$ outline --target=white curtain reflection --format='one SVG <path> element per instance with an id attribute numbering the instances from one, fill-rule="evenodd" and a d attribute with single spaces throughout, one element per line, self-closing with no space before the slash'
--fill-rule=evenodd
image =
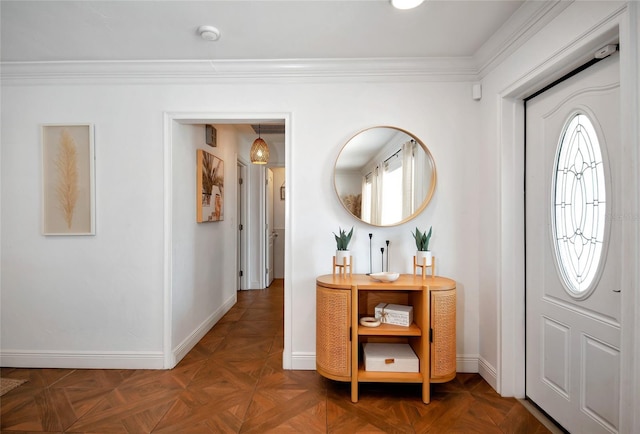
<path id="1" fill-rule="evenodd" d="M 423 184 L 431 177 L 428 162 L 423 153 L 415 153 L 416 141 L 410 140 L 403 144 L 400 149 L 382 161 L 378 162 L 374 168 L 362 178 L 362 219 L 370 224 L 383 225 L 394 224 L 407 218 L 415 212 L 417 203 L 421 203 L 425 194 Z"/>
<path id="2" fill-rule="evenodd" d="M 403 168 L 400 156 L 396 153 L 389 160 L 385 161 L 381 184 L 382 190 L 381 200 L 382 204 L 380 212 L 380 222 L 384 225 L 397 222 L 402 220 L 403 206 L 403 195 L 397 193 L 401 191 L 403 182 Z"/>
<path id="3" fill-rule="evenodd" d="M 414 156 L 415 142 L 411 140 L 403 144 L 402 149 L 402 169 L 403 173 L 402 184 L 402 216 L 401 221 L 414 213 L 415 208 L 414 203 Z"/>

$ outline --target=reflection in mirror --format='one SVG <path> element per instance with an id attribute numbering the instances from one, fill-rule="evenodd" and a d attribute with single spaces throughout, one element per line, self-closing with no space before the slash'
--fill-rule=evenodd
<path id="1" fill-rule="evenodd" d="M 334 178 L 335 189 L 342 204 L 350 213 L 364 222 L 378 226 L 391 226 L 406 222 L 421 212 L 431 199 L 436 183 L 436 171 L 434 161 L 427 147 L 416 137 L 404 130 L 393 127 L 372 127 L 358 133 L 345 144 L 338 157 L 335 165 Z"/>

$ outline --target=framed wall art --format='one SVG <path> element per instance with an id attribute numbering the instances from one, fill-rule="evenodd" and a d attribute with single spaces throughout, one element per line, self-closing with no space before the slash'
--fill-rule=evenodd
<path id="1" fill-rule="evenodd" d="M 223 214 L 224 167 L 224 161 L 207 151 L 202 149 L 197 149 L 197 168 L 196 172 L 197 184 L 196 198 L 197 210 L 197 222 L 204 222 L 223 221 Z"/>
<path id="2" fill-rule="evenodd" d="M 93 124 L 70 124 L 68 125 L 43 125 L 41 133 L 42 143 L 43 214 L 43 234 L 48 235 L 95 235 L 95 212 L 94 143 Z"/>
<path id="3" fill-rule="evenodd" d="M 210 146 L 215 147 L 217 146 L 217 132 L 214 126 L 212 125 L 206 125 L 205 128 L 205 140 L 206 144 Z"/>

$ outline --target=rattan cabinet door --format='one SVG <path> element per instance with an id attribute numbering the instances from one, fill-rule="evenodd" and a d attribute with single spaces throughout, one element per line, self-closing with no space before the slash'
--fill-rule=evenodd
<path id="1" fill-rule="evenodd" d="M 330 289 L 317 286 L 316 299 L 316 359 L 317 371 L 322 375 L 328 378 L 339 381 L 351 381 L 351 349 L 350 334 L 351 312 L 351 290 Z"/>
<path id="2" fill-rule="evenodd" d="M 432 330 L 431 357 L 431 382 L 446 382 L 455 378 L 456 372 L 456 289 L 440 290 L 431 291 L 431 326 Z"/>

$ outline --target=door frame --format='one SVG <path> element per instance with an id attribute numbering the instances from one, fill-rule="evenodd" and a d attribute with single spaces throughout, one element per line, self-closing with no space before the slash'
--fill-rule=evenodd
<path id="1" fill-rule="evenodd" d="M 260 228 L 261 232 L 260 236 L 264 243 L 263 248 L 264 252 L 260 262 L 263 270 L 262 284 L 263 288 L 269 287 L 271 283 L 269 278 L 274 268 L 270 266 L 273 261 L 273 251 L 269 252 L 270 234 L 272 232 L 274 227 L 267 227 L 268 221 L 269 201 L 271 201 L 272 220 L 273 220 L 273 208 L 274 194 L 273 175 L 272 166 L 267 165 L 263 171 L 263 176 L 265 183 L 262 193 L 261 204 L 262 204 L 261 223 Z M 271 184 L 269 187 L 269 172 L 272 175 Z M 271 191 L 267 191 L 270 186 Z M 271 226 L 273 225 L 273 221 L 271 222 Z"/>
<path id="2" fill-rule="evenodd" d="M 285 203 L 285 229 L 293 226 L 293 219 L 291 211 L 295 196 L 295 187 L 291 179 L 292 160 L 291 137 L 291 122 L 292 116 L 290 112 L 188 112 L 164 112 L 164 183 L 163 214 L 164 218 L 163 231 L 164 235 L 163 252 L 163 365 L 166 370 L 175 367 L 176 361 L 173 355 L 172 338 L 173 323 L 172 318 L 173 307 L 172 296 L 172 266 L 173 262 L 172 251 L 172 210 L 173 204 L 172 189 L 173 181 L 172 158 L 172 126 L 174 122 L 222 124 L 244 123 L 248 121 L 263 121 L 271 119 L 283 120 L 285 124 L 285 182 L 288 187 L 288 199 Z M 283 369 L 292 369 L 293 362 L 292 357 L 292 271 L 293 267 L 290 230 L 285 230 L 284 279 L 284 330 Z"/>
<path id="3" fill-rule="evenodd" d="M 236 176 L 238 183 L 241 178 L 243 185 L 238 188 L 238 201 L 237 206 L 238 212 L 236 225 L 238 250 L 237 255 L 238 259 L 236 269 L 238 290 L 242 290 L 247 288 L 247 259 L 246 236 L 247 224 L 246 219 L 248 204 L 248 195 L 246 191 L 246 187 L 248 168 L 249 162 L 244 158 L 236 153 L 236 162 L 237 172 Z M 240 271 L 244 274 L 240 277 Z M 238 227 L 242 225 L 242 230 Z"/>
<path id="4" fill-rule="evenodd" d="M 500 259 L 498 274 L 497 319 L 497 391 L 504 396 L 525 397 L 525 296 L 524 177 L 524 99 L 591 57 L 596 49 L 618 37 L 623 48 L 620 52 L 620 83 L 622 106 L 621 135 L 629 160 L 624 178 L 633 182 L 626 183 L 629 199 L 624 212 L 629 216 L 624 227 L 630 242 L 624 247 L 623 281 L 621 323 L 621 348 L 623 355 L 621 371 L 620 432 L 639 432 L 640 419 L 635 410 L 640 407 L 640 362 L 640 337 L 636 331 L 640 321 L 639 274 L 636 265 L 639 261 L 640 225 L 638 195 L 640 132 L 636 121 L 640 118 L 640 88 L 635 78 L 640 73 L 639 42 L 635 37 L 640 19 L 640 6 L 629 1 L 615 16 L 609 17 L 596 28 L 533 69 L 529 74 L 507 85 L 498 95 L 499 186 L 499 213 L 498 224 Z"/>

